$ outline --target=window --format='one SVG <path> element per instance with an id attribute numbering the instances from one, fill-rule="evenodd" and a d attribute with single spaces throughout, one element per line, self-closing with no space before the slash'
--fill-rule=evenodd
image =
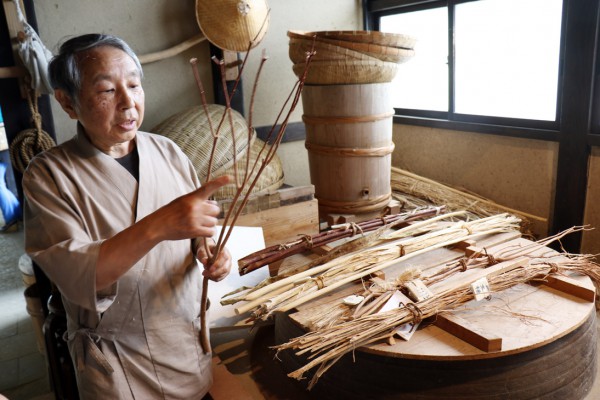
<path id="1" fill-rule="evenodd" d="M 558 125 L 558 107 L 562 12 L 563 0 L 515 0 L 431 1 L 409 2 L 400 0 L 396 2 L 388 1 L 386 10 L 372 12 L 370 16 L 376 28 L 382 31 L 409 34 L 417 37 L 416 56 L 403 65 L 393 83 L 394 89 L 393 103 L 398 114 L 439 118 L 448 120 L 555 129 Z M 398 3 L 397 7 L 388 7 L 391 3 Z M 378 6 L 374 0 L 373 9 Z"/>

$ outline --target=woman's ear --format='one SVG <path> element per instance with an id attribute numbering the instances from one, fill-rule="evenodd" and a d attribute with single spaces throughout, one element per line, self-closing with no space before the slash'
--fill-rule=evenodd
<path id="1" fill-rule="evenodd" d="M 77 111 L 73 102 L 71 98 L 64 90 L 60 89 L 55 89 L 54 94 L 56 99 L 59 103 L 64 111 L 69 115 L 71 119 L 78 119 Z"/>

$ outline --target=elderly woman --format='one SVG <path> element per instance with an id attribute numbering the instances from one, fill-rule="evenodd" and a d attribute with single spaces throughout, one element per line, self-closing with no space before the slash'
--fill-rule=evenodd
<path id="1" fill-rule="evenodd" d="M 205 241 L 212 247 L 219 208 L 208 197 L 229 180 L 226 176 L 200 187 L 194 167 L 179 148 L 165 137 L 138 131 L 144 117 L 144 92 L 141 85 L 142 69 L 136 56 L 125 42 L 113 36 L 89 34 L 67 40 L 48 67 L 56 98 L 66 113 L 77 122 L 77 132 L 72 139 L 36 157 L 23 175 L 26 250 L 60 290 L 67 314 L 69 347 L 76 369 L 78 388 L 82 399 L 200 399 L 206 394 L 212 381 L 210 354 L 204 354 L 199 343 L 201 287 L 202 274 L 217 282 L 229 273 L 231 263 L 229 253 L 223 249 L 215 262 L 201 270 L 197 265 L 195 258 L 206 264 Z"/>

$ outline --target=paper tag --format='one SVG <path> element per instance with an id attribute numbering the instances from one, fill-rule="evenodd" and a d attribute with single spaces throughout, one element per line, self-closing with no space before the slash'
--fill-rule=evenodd
<path id="1" fill-rule="evenodd" d="M 408 293 L 412 300 L 418 302 L 429 298 L 433 296 L 432 292 L 428 289 L 426 285 L 419 279 L 415 279 L 406 283 L 405 286 L 408 291 Z"/>
<path id="2" fill-rule="evenodd" d="M 491 294 L 488 281 L 486 277 L 483 277 L 472 283 L 471 286 L 473 292 L 476 300 L 479 301 L 488 298 Z"/>
<path id="3" fill-rule="evenodd" d="M 349 296 L 348 296 L 343 299 L 343 303 L 347 305 L 354 306 L 355 306 L 361 303 L 364 299 L 364 297 L 359 295 L 351 295 Z"/>
<path id="4" fill-rule="evenodd" d="M 391 297 L 384 305 L 378 313 L 381 313 L 393 309 L 400 308 L 404 308 L 405 304 L 412 303 L 412 300 L 399 291 L 395 291 Z M 394 330 L 394 334 L 407 341 L 410 339 L 416 330 L 419 324 L 411 323 L 407 323 L 400 326 Z"/>
<path id="5" fill-rule="evenodd" d="M 394 330 L 394 333 L 406 341 L 408 341 L 416 331 L 418 327 L 419 323 L 411 322 L 412 323 L 407 323 L 400 326 Z"/>

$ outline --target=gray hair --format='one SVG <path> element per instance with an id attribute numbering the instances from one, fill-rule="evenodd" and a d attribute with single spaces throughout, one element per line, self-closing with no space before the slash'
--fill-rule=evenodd
<path id="1" fill-rule="evenodd" d="M 141 77 L 143 77 L 143 73 L 141 65 L 137 56 L 125 41 L 115 36 L 103 34 L 86 34 L 69 39 L 60 46 L 59 52 L 50 62 L 48 69 L 50 81 L 53 89 L 60 89 L 66 92 L 75 105 L 79 106 L 79 92 L 81 88 L 81 72 L 78 60 L 77 55 L 91 49 L 103 46 L 108 46 L 116 48 L 123 51 L 131 57 L 136 65 Z"/>

